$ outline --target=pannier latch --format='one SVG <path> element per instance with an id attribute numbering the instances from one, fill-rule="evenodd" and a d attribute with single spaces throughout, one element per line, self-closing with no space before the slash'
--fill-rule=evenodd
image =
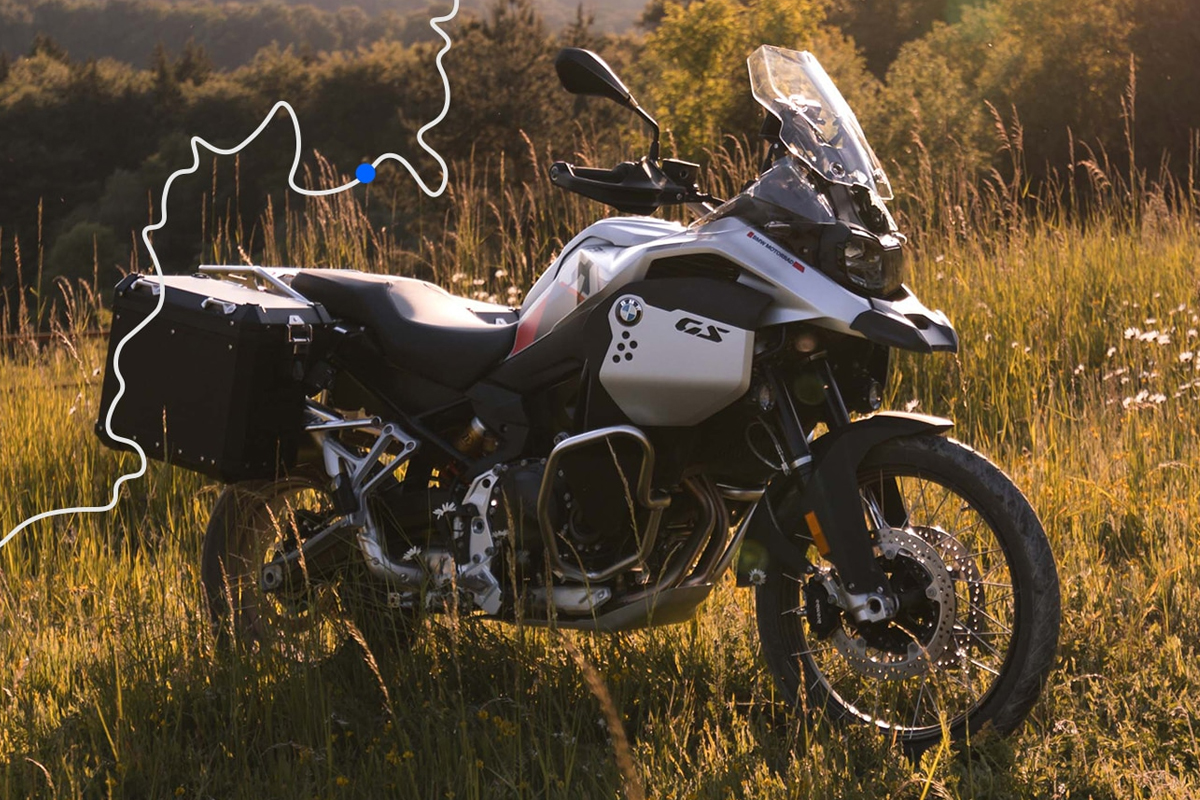
<path id="1" fill-rule="evenodd" d="M 219 309 L 222 314 L 227 315 L 233 314 L 237 307 L 236 303 L 220 300 L 214 297 L 207 297 L 200 304 L 202 310 Z"/>
<path id="2" fill-rule="evenodd" d="M 312 340 L 312 326 L 304 321 L 299 315 L 289 315 L 287 328 L 288 334 L 288 341 L 293 345 L 293 354 L 299 354 L 306 351 Z"/>

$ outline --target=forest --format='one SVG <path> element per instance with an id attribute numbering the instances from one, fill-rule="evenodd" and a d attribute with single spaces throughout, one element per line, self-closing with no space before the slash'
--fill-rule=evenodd
<path id="1" fill-rule="evenodd" d="M 1085 178 L 1088 163 L 1129 176 L 1139 165 L 1179 177 L 1186 172 L 1200 110 L 1200 8 L 1187 0 L 899 0 L 698 0 L 684 4 L 654 0 L 642 11 L 635 31 L 600 33 L 585 3 L 568 25 L 553 29 L 530 0 L 499 0 L 479 13 L 464 12 L 450 30 L 455 44 L 446 61 L 453 95 L 449 115 L 429 139 L 449 159 L 453 175 L 520 183 L 528 174 L 531 153 L 543 162 L 584 152 L 614 161 L 642 155 L 644 136 L 631 117 L 599 102 L 574 101 L 558 88 L 550 62 L 563 44 L 591 46 L 614 65 L 663 124 L 669 153 L 706 164 L 714 151 L 735 141 L 752 142 L 760 119 L 747 89 L 744 58 L 760 42 L 813 49 L 849 99 L 902 197 L 920 180 L 966 180 L 980 191 L 995 174 L 1022 181 L 1026 199 L 1047 180 L 1062 190 Z M 95 266 L 108 285 L 120 271 L 147 265 L 134 237 L 166 175 L 186 163 L 189 136 L 226 146 L 247 134 L 276 100 L 289 100 L 302 119 L 306 150 L 343 175 L 382 152 L 405 154 L 431 175 L 436 166 L 415 145 L 415 131 L 438 112 L 443 95 L 432 64 L 436 46 L 422 14 L 259 4 L 68 3 L 63 0 L 4 0 L 0 17 L 0 283 L 13 298 L 21 266 L 28 286 L 36 269 L 47 286 L 57 276 L 90 277 Z M 190 210 L 157 240 L 170 270 L 188 270 L 203 257 L 203 231 L 231 214 L 253 227 L 268 204 L 284 209 L 283 173 L 290 133 L 280 124 L 244 158 L 201 169 L 212 180 L 184 182 L 171 202 L 187 209 L 207 208 L 207 220 Z M 404 174 L 386 167 L 371 191 L 371 221 L 411 250 L 429 224 L 454 226 L 443 203 L 423 201 Z M 242 244 L 252 260 L 263 237 Z"/>

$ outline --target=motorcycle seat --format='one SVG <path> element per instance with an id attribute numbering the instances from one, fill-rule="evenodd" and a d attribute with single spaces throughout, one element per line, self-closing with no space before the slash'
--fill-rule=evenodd
<path id="1" fill-rule="evenodd" d="M 458 297 L 431 283 L 415 279 L 334 269 L 304 269 L 294 276 L 291 287 L 309 299 L 321 303 L 333 316 L 366 326 L 379 343 L 386 357 L 397 365 L 456 389 L 467 389 L 511 351 L 516 333 L 517 312 L 510 308 Z"/>

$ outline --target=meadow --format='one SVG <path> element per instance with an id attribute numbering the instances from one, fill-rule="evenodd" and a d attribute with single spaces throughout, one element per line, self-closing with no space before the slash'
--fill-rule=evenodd
<path id="1" fill-rule="evenodd" d="M 912 234 L 911 284 L 923 301 L 948 313 L 964 342 L 960 355 L 897 358 L 887 404 L 954 417 L 954 436 L 989 454 L 1022 487 L 1041 516 L 1058 561 L 1064 602 L 1059 664 L 1024 730 L 1011 739 L 980 736 L 966 746 L 934 748 L 915 764 L 873 732 L 791 715 L 758 657 L 752 595 L 727 583 L 693 623 L 632 634 L 591 636 L 444 617 L 425 622 L 412 650 L 373 665 L 357 654 L 314 667 L 220 648 L 208 622 L 198 568 L 203 529 L 220 487 L 161 464 L 128 487 L 113 514 L 62 517 L 33 526 L 0 551 L 0 797 L 320 798 L 729 798 L 1174 798 L 1200 795 L 1200 557 L 1192 553 L 1200 523 L 1200 251 L 1196 186 L 1094 162 L 1031 198 L 1018 171 L 979 184 L 908 175 L 903 224 Z M 228 221 L 212 226 L 206 257 L 237 260 L 239 251 L 262 253 L 261 263 L 332 264 L 418 275 L 463 292 L 515 302 L 565 238 L 600 209 L 552 191 L 542 172 L 526 185 L 495 187 L 462 170 L 454 178 L 445 229 L 432 225 L 419 248 L 406 250 L 366 222 L 371 196 L 345 194 L 281 212 L 246 232 Z M 36 338 L 37 307 L 6 333 L 0 365 L 0 530 L 48 508 L 105 501 L 112 480 L 135 461 L 102 448 L 93 433 L 103 364 L 102 342 L 87 334 L 105 325 L 105 287 L 39 287 L 40 304 L 61 310 L 50 337 Z M 736 150 L 714 159 L 709 180 L 727 194 L 749 161 Z M 36 280 L 36 256 L 26 252 L 26 279 Z M 619 715 L 626 738 L 612 731 L 605 716 Z M 0 264 L 13 264 L 10 241 Z"/>

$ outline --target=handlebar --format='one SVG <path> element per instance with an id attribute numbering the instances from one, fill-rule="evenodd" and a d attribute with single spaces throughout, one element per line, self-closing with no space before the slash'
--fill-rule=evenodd
<path id="1" fill-rule="evenodd" d="M 650 159 L 637 162 L 623 162 L 612 169 L 580 167 L 559 161 L 552 165 L 549 173 L 551 182 L 560 187 L 612 206 L 623 212 L 643 215 L 652 213 L 661 206 L 691 203 L 720 202 L 706 194 L 700 193 L 695 184 L 695 178 L 700 165 L 664 158 L 660 166 Z"/>

